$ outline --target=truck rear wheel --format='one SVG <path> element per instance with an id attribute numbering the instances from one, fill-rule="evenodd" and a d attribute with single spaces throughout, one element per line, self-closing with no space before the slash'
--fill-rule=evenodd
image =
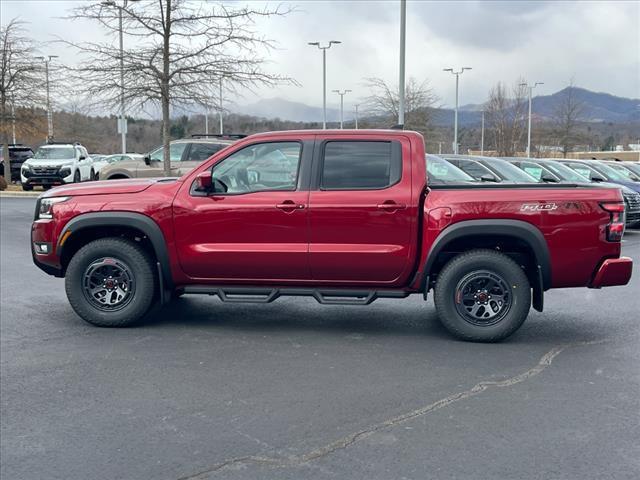
<path id="1" fill-rule="evenodd" d="M 454 336 L 463 340 L 479 342 L 495 342 L 507 338 L 519 328 L 527 317 L 531 304 L 531 291 L 527 276 L 520 266 L 507 256 L 496 251 L 483 249 L 470 251 L 457 256 L 447 263 L 439 274 L 435 289 L 435 303 L 440 321 Z"/>
<path id="2" fill-rule="evenodd" d="M 120 238 L 103 238 L 91 242 L 81 248 L 72 258 L 68 266 L 65 277 L 65 288 L 69 302 L 76 313 L 86 321 L 94 325 L 104 327 L 124 327 L 133 325 L 147 313 L 152 305 L 156 289 L 156 277 L 151 261 L 143 249 L 134 242 Z"/>

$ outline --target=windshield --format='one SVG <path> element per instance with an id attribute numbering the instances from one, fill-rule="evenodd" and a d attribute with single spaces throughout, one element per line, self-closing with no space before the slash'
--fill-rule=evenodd
<path id="1" fill-rule="evenodd" d="M 539 183 L 539 181 L 532 176 L 517 167 L 506 161 L 498 159 L 490 159 L 485 162 L 496 170 L 508 181 L 531 183 Z"/>
<path id="2" fill-rule="evenodd" d="M 35 160 L 41 159 L 62 160 L 75 158 L 75 153 L 73 147 L 62 147 L 64 148 L 56 147 L 39 147 L 32 158 L 37 159 Z"/>
<path id="3" fill-rule="evenodd" d="M 589 178 L 584 176 L 559 162 L 551 161 L 546 161 L 543 165 L 560 177 L 564 180 L 572 182 L 590 182 Z"/>
<path id="4" fill-rule="evenodd" d="M 617 172 L 624 176 L 627 179 L 633 181 L 640 181 L 640 177 L 632 171 L 628 169 L 621 165 L 615 164 L 606 164 L 606 166 L 613 169 Z"/>
<path id="5" fill-rule="evenodd" d="M 608 180 L 621 181 L 629 181 L 626 177 L 619 173 L 614 169 L 607 165 L 598 163 L 593 165 L 593 169 L 606 176 Z"/>
<path id="6" fill-rule="evenodd" d="M 625 163 L 625 166 L 630 169 L 634 172 L 639 176 L 640 176 L 640 163 Z"/>
<path id="7" fill-rule="evenodd" d="M 473 178 L 463 171 L 441 158 L 434 155 L 426 155 L 426 164 L 429 181 L 445 182 L 466 181 L 475 181 Z"/>

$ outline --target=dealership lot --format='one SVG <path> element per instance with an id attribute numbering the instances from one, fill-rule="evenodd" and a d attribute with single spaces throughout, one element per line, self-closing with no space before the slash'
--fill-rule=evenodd
<path id="1" fill-rule="evenodd" d="M 2 426 L 0 477 L 10 479 L 54 478 L 69 479 L 155 478 L 160 479 L 254 478 L 259 479 L 342 478 L 637 478 L 640 474 L 640 430 L 638 423 L 640 380 L 640 274 L 636 271 L 629 286 L 598 290 L 555 290 L 547 293 L 545 313 L 532 312 L 522 329 L 502 344 L 471 344 L 453 340 L 437 322 L 431 298 L 425 305 L 419 295 L 407 301 L 381 300 L 368 307 L 320 306 L 310 299 L 285 298 L 268 305 L 225 304 L 207 297 L 185 297 L 135 329 L 109 330 L 88 326 L 73 313 L 64 294 L 64 281 L 47 276 L 31 264 L 28 235 L 35 199 L 1 198 L 1 308 L 0 333 Z M 626 234 L 623 252 L 640 264 L 640 231 Z"/>

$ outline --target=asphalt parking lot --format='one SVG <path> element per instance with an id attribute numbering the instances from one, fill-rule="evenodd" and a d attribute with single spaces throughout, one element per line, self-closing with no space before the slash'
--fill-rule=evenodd
<path id="1" fill-rule="evenodd" d="M 207 297 L 184 297 L 140 327 L 131 329 L 101 329 L 89 326 L 76 316 L 66 301 L 63 281 L 43 274 L 31 262 L 28 237 L 35 199 L 1 198 L 0 268 L 1 274 L 0 334 L 1 458 L 0 476 L 4 479 L 345 479 L 636 478 L 640 477 L 640 271 L 638 267 L 629 286 L 598 290 L 558 290 L 547 293 L 545 313 L 533 312 L 521 330 L 502 344 L 471 344 L 453 340 L 436 321 L 433 303 L 416 296 L 406 300 L 381 300 L 368 307 L 322 306 L 307 298 L 286 298 L 269 305 L 223 304 Z M 625 235 L 624 252 L 640 265 L 640 230 Z"/>

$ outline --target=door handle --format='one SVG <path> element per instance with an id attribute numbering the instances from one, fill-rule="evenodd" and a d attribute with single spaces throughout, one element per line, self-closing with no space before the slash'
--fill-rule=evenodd
<path id="1" fill-rule="evenodd" d="M 399 204 L 393 201 L 385 201 L 384 203 L 380 204 L 377 205 L 377 208 L 382 210 L 391 212 L 393 211 L 400 210 L 406 208 L 406 205 L 402 204 Z"/>
<path id="2" fill-rule="evenodd" d="M 277 208 L 286 212 L 292 212 L 296 210 L 300 210 L 305 208 L 305 204 L 297 204 L 290 200 L 288 200 L 276 205 L 276 209 Z"/>

